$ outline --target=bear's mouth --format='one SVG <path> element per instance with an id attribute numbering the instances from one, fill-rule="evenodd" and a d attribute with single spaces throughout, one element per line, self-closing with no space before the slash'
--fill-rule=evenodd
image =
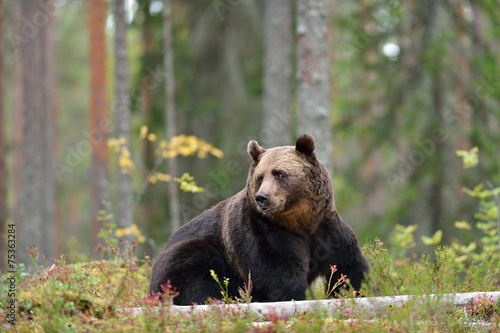
<path id="1" fill-rule="evenodd" d="M 263 206 L 257 205 L 259 210 L 260 211 L 262 215 L 269 216 L 279 213 L 281 210 L 281 209 L 280 205 L 267 206 Z"/>

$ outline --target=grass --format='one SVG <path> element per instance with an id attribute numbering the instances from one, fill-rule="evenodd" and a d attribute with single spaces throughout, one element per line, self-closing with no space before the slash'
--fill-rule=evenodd
<path id="1" fill-rule="evenodd" d="M 300 314 L 290 320 L 271 313 L 265 324 L 255 325 L 256 318 L 241 311 L 229 310 L 223 305 L 205 313 L 183 314 L 176 313 L 168 304 L 161 304 L 155 299 L 145 297 L 151 271 L 151 259 L 140 260 L 130 253 L 130 246 L 121 251 L 117 246 L 108 253 L 115 253 L 112 259 L 70 263 L 63 257 L 48 268 L 38 268 L 35 274 L 18 273 L 17 280 L 19 290 L 16 326 L 9 325 L 2 317 L 1 332 L 128 332 L 212 331 L 221 332 L 232 331 L 314 332 L 335 331 L 342 332 L 443 331 L 466 332 L 488 331 L 488 328 L 471 324 L 486 322 L 490 324 L 489 328 L 498 331 L 500 323 L 500 306 L 485 298 L 479 300 L 465 309 L 457 309 L 452 305 L 429 299 L 412 299 L 401 307 L 387 308 L 375 314 L 354 307 L 347 311 L 340 309 L 332 313 L 325 310 L 316 310 Z M 464 262 L 455 246 L 442 246 L 435 249 L 435 260 L 425 255 L 418 260 L 397 260 L 392 258 L 382 241 L 376 240 L 363 248 L 372 265 L 370 280 L 362 289 L 363 296 L 392 295 L 415 295 L 500 290 L 500 264 L 498 260 Z M 0 296 L 0 305 L 4 310 L 8 304 L 7 290 L 3 289 Z M 137 317 L 132 311 L 132 307 L 143 307 L 143 314 Z M 315 295 L 324 294 L 323 288 L 315 285 Z M 350 301 L 346 294 L 346 305 Z"/>

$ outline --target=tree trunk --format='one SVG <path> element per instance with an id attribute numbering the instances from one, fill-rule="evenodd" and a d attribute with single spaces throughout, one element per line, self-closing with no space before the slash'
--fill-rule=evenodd
<path id="1" fill-rule="evenodd" d="M 21 2 L 22 27 L 21 31 L 26 32 L 33 28 L 29 24 L 37 23 L 36 36 L 25 41 L 21 47 L 23 95 L 22 129 L 23 134 L 20 220 L 18 225 L 19 233 L 19 249 L 18 256 L 21 262 L 29 262 L 25 247 L 37 246 L 40 255 L 46 255 L 48 260 L 54 256 L 54 181 L 51 166 L 53 159 L 53 108 L 52 85 L 52 62 L 51 38 L 52 20 L 50 12 L 45 12 L 41 15 L 40 8 L 42 1 L 31 1 L 25 0 Z"/>
<path id="2" fill-rule="evenodd" d="M 330 85 L 329 78 L 330 68 L 327 37 L 328 15 L 327 0 L 298 0 L 297 5 L 297 53 L 298 81 L 297 104 L 298 134 L 307 132 L 313 135 L 317 143 L 316 153 L 318 157 L 326 166 L 329 172 L 332 173 L 331 160 L 332 145 L 331 141 L 330 104 Z"/>
<path id="3" fill-rule="evenodd" d="M 3 26 L 4 22 L 3 19 L 0 23 L 0 272 L 6 272 L 6 261 L 7 255 L 6 251 L 7 247 L 6 228 L 7 215 L 6 180 L 6 156 L 4 132 L 5 125 L 4 122 L 4 98 L 3 81 L 4 77 L 3 54 Z M 0 17 L 4 17 L 3 1 L 0 1 Z"/>
<path id="4" fill-rule="evenodd" d="M 124 0 L 115 0 L 113 3 L 113 8 L 115 27 L 114 43 L 115 53 L 115 90 L 116 98 L 115 102 L 116 134 L 117 138 L 125 138 L 128 151 L 131 149 L 130 138 L 130 98 L 129 94 L 130 88 L 130 82 L 126 34 L 127 30 L 127 26 L 125 18 L 125 4 Z M 122 171 L 119 164 L 117 165 L 118 183 L 118 214 L 117 225 L 123 228 L 130 226 L 133 222 L 133 189 L 130 175 Z"/>
<path id="5" fill-rule="evenodd" d="M 436 142 L 436 149 L 435 153 L 436 159 L 436 172 L 434 181 L 431 187 L 431 192 L 429 196 L 429 204 L 431 212 L 431 230 L 432 234 L 443 229 L 444 215 L 444 207 L 445 203 L 443 199 L 444 193 L 444 185 L 446 181 L 446 177 L 445 170 L 446 166 L 444 152 L 444 142 Z M 443 80 L 441 72 L 442 65 L 439 63 L 439 67 L 434 76 L 432 82 L 432 103 L 439 127 L 437 128 L 444 128 L 443 109 L 443 99 L 442 95 L 444 90 L 443 84 Z"/>
<path id="6" fill-rule="evenodd" d="M 166 97 L 165 116 L 166 122 L 165 127 L 167 140 L 171 140 L 175 134 L 175 81 L 173 60 L 172 39 L 172 25 L 171 4 L 171 0 L 164 0 L 163 38 L 165 47 L 164 54 L 164 59 L 165 69 L 168 74 L 165 78 L 165 89 Z M 179 206 L 179 196 L 177 184 L 173 180 L 168 182 L 169 202 L 171 222 L 171 229 L 172 233 L 179 229 L 181 225 Z M 175 156 L 168 160 L 168 172 L 172 177 L 176 177 L 176 171 L 177 165 Z"/>
<path id="7" fill-rule="evenodd" d="M 105 27 L 107 15 L 107 0 L 90 0 L 88 3 L 88 21 L 90 34 L 89 38 L 90 52 L 89 62 L 90 68 L 90 141 L 92 147 L 91 160 L 91 227 L 93 246 L 98 243 L 97 235 L 99 231 L 103 226 L 103 221 L 98 221 L 99 211 L 105 209 L 103 202 L 109 201 L 108 149 L 107 142 L 107 135 L 110 131 L 111 123 L 107 115 L 106 76 L 106 44 Z"/>
<path id="8" fill-rule="evenodd" d="M 269 147 L 287 145 L 291 145 L 291 115 L 290 111 L 291 103 L 291 85 L 292 61 L 291 55 L 292 49 L 292 0 L 264 1 L 264 27 L 265 41 L 264 50 L 265 54 L 264 75 L 264 92 L 263 129 L 262 133 L 264 146 Z"/>
<path id="9" fill-rule="evenodd" d="M 54 43 L 53 37 L 54 35 L 53 16 L 52 11 L 48 17 L 48 21 L 43 31 L 43 41 L 44 45 L 42 49 L 42 62 L 43 72 L 41 80 L 43 80 L 43 100 L 44 104 L 43 121 L 43 163 L 42 167 L 44 196 L 42 198 L 46 213 L 46 218 L 43 222 L 45 231 L 42 234 L 42 241 L 46 244 L 50 244 L 51 248 L 51 256 L 60 255 L 56 253 L 55 232 L 55 181 L 52 166 L 54 159 L 54 143 L 55 123 L 54 119 L 55 115 L 54 88 L 54 65 L 53 61 L 54 57 L 53 47 Z M 42 1 L 45 5 L 50 8 L 54 0 Z"/>
<path id="10" fill-rule="evenodd" d="M 13 127 L 21 130 L 14 131 L 13 135 L 14 155 L 14 160 L 12 172 L 13 173 L 14 203 L 12 218 L 18 228 L 21 220 L 21 203 L 22 181 L 22 162 L 23 148 L 22 150 L 23 133 L 22 129 L 23 123 L 23 105 L 22 101 L 23 97 L 23 82 L 22 73 L 23 69 L 22 52 L 21 43 L 15 45 L 14 66 L 13 108 L 14 114 Z M 15 8 L 14 19 L 14 30 L 17 35 L 21 35 L 21 7 L 19 3 Z M 21 247 L 19 245 L 16 250 L 21 251 Z"/>

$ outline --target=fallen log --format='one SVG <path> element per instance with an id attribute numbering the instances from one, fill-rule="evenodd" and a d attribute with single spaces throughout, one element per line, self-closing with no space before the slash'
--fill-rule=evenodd
<path id="1" fill-rule="evenodd" d="M 424 301 L 429 298 L 443 303 L 452 304 L 457 307 L 469 307 L 473 306 L 473 302 L 481 299 L 500 303 L 500 291 L 493 292 L 480 292 L 448 294 L 435 294 L 419 296 L 408 295 L 377 297 L 334 299 L 305 301 L 293 301 L 261 303 L 218 304 L 208 305 L 178 306 L 174 305 L 166 307 L 170 313 L 187 314 L 201 313 L 217 309 L 226 311 L 230 311 L 255 315 L 257 320 L 265 320 L 271 314 L 277 316 L 282 319 L 290 318 L 299 313 L 316 310 L 331 311 L 331 312 L 339 310 L 346 312 L 356 310 L 371 313 L 378 313 L 393 307 L 401 307 L 411 301 Z M 137 316 L 142 314 L 145 308 L 134 308 L 130 310 Z"/>

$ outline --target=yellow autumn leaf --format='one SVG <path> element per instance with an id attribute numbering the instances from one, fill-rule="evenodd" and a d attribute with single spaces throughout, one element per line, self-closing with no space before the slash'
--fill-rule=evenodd
<path id="1" fill-rule="evenodd" d="M 142 140 L 146 138 L 148 131 L 148 127 L 146 125 L 142 125 L 144 126 L 141 126 L 140 131 L 140 136 L 139 136 Z"/>
<path id="2" fill-rule="evenodd" d="M 459 229 L 471 230 L 471 226 L 468 222 L 464 221 L 456 221 L 454 224 L 455 227 Z"/>
<path id="3" fill-rule="evenodd" d="M 211 148 L 210 153 L 214 156 L 218 158 L 222 158 L 223 156 L 223 152 L 219 149 L 215 148 Z"/>
<path id="4" fill-rule="evenodd" d="M 117 146 L 117 140 L 115 139 L 110 139 L 107 141 L 108 147 L 112 148 Z"/>
<path id="5" fill-rule="evenodd" d="M 156 134 L 153 133 L 149 133 L 147 136 L 148 140 L 152 142 L 154 142 L 158 139 L 157 138 Z"/>

